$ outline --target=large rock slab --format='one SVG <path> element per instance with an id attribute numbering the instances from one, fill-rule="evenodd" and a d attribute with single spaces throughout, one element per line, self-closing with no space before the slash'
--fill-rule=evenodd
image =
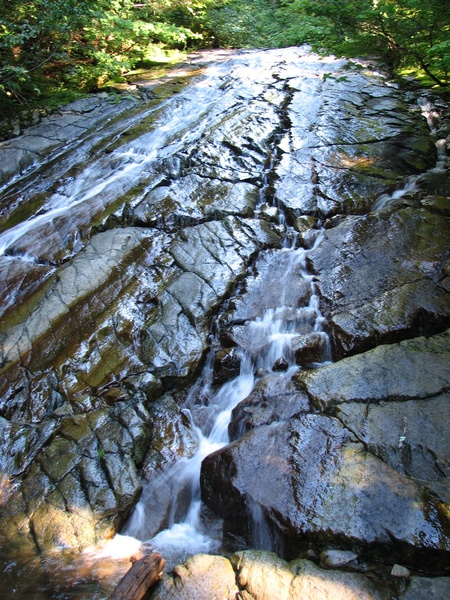
<path id="1" fill-rule="evenodd" d="M 370 451 L 398 471 L 429 485 L 447 503 L 450 499 L 450 442 L 444 425 L 450 413 L 450 395 L 446 393 L 426 400 L 413 400 L 402 402 L 389 401 L 374 405 L 355 403 L 343 404 L 336 408 L 336 414 L 341 421 L 358 436 Z"/>
<path id="2" fill-rule="evenodd" d="M 171 259 L 178 270 L 159 297 L 158 312 L 147 322 L 146 330 L 143 335 L 142 360 L 166 376 L 185 376 L 193 371 L 206 351 L 210 317 L 230 293 L 238 279 L 244 276 L 250 258 L 261 248 L 277 244 L 280 238 L 265 225 L 255 220 L 243 220 L 232 217 L 219 221 L 208 222 L 185 230 L 175 238 L 169 249 Z"/>
<path id="3" fill-rule="evenodd" d="M 39 421 L 62 404 L 61 398 L 55 403 L 59 394 L 80 404 L 82 394 L 88 395 L 111 385 L 121 373 L 124 378 L 129 371 L 145 371 L 136 351 L 137 345 L 117 344 L 118 339 L 130 339 L 130 329 L 135 328 L 129 316 L 134 312 L 136 323 L 142 318 L 143 305 L 135 303 L 137 298 L 151 295 L 152 283 L 150 278 L 134 279 L 137 274 L 147 269 L 147 262 L 152 253 L 152 242 L 145 231 L 136 229 L 123 229 L 100 234 L 71 262 L 57 270 L 46 280 L 44 288 L 37 290 L 7 319 L 2 322 L 1 344 L 2 364 L 0 383 L 2 397 L 1 412 L 8 417 L 26 415 L 30 421 Z"/>
<path id="4" fill-rule="evenodd" d="M 449 499 L 449 483 L 450 447 L 445 426 L 449 413 L 448 384 L 450 380 L 450 342 L 449 331 L 429 338 L 422 337 L 404 341 L 397 344 L 379 346 L 362 354 L 349 357 L 315 371 L 304 371 L 296 377 L 297 382 L 308 395 L 314 405 L 322 411 L 332 411 L 342 423 L 356 435 L 366 448 L 402 474 L 407 475 L 427 485 L 445 501 Z"/>
<path id="5" fill-rule="evenodd" d="M 317 63 L 315 70 L 309 73 L 304 69 L 301 77 L 292 77 L 289 82 L 292 98 L 287 110 L 291 124 L 288 140 L 281 145 L 285 152 L 277 169 L 279 180 L 276 185 L 276 197 L 289 212 L 325 217 L 337 214 L 361 214 L 369 211 L 375 199 L 385 192 L 398 187 L 398 178 L 424 171 L 433 165 L 435 152 L 425 120 L 421 116 L 418 106 L 405 104 L 404 95 L 392 86 L 387 86 L 383 76 L 369 69 L 358 69 L 347 63 L 329 60 L 326 64 Z"/>
<path id="6" fill-rule="evenodd" d="M 401 600 L 422 600 L 426 598 L 432 598 L 438 600 L 445 600 L 448 598 L 448 594 L 450 587 L 450 578 L 440 577 L 433 578 L 421 577 L 412 577 L 405 592 L 400 595 Z"/>
<path id="7" fill-rule="evenodd" d="M 405 400 L 430 398 L 447 391 L 450 378 L 450 330 L 428 338 L 421 337 L 403 341 L 398 344 L 382 345 L 359 355 L 353 356 L 312 371 L 304 371 L 298 374 L 297 380 L 306 391 L 311 399 L 320 410 L 326 410 L 335 405 L 348 402 L 375 403 L 384 400 Z"/>
<path id="8" fill-rule="evenodd" d="M 136 100 L 129 96 L 116 103 L 117 96 L 105 94 L 98 94 L 94 96 L 83 98 L 66 105 L 54 113 L 46 116 L 38 123 L 28 127 L 24 135 L 0 143 L 0 184 L 21 173 L 25 168 L 38 164 L 55 149 L 65 148 L 70 143 L 77 142 L 80 137 L 91 129 L 105 123 L 118 116 L 121 112 L 129 110 L 136 105 Z"/>
<path id="9" fill-rule="evenodd" d="M 448 250 L 448 241 L 450 233 L 448 219 L 424 210 L 409 207 L 395 211 L 382 211 L 359 217 L 347 218 L 339 225 L 327 231 L 321 244 L 308 255 L 311 267 L 317 275 L 323 308 L 329 321 L 336 357 L 365 350 L 384 341 L 396 341 L 403 338 L 442 330 L 449 321 L 449 298 L 445 283 L 445 266 Z"/>
<path id="10" fill-rule="evenodd" d="M 15 476 L 14 466 L 22 464 L 21 471 L 26 471 L 24 461 L 34 461 L 21 482 L 20 493 L 4 498 L 0 523 L 0 542 L 11 554 L 17 543 L 19 554 L 21 546 L 28 544 L 43 553 L 58 553 L 61 547 L 82 550 L 113 534 L 118 526 L 123 522 L 138 499 L 142 486 L 137 472 L 142 463 L 145 452 L 152 439 L 152 425 L 145 401 L 118 402 L 113 408 L 61 418 L 60 422 L 47 422 L 46 427 L 35 428 L 34 436 L 30 433 L 27 439 L 34 443 L 34 452 L 29 456 L 22 453 L 17 430 L 10 437 L 10 449 L 13 453 L 5 465 L 5 475 Z"/>
<path id="11" fill-rule="evenodd" d="M 221 219 L 229 215 L 236 215 L 244 217 L 251 217 L 259 195 L 259 189 L 254 185 L 243 182 L 237 182 L 233 183 L 216 179 L 202 178 L 195 175 L 188 175 L 166 185 L 162 185 L 149 192 L 145 197 L 134 209 L 130 218 L 132 223 L 136 224 L 162 228 L 166 230 L 194 225 L 204 220 Z"/>
<path id="12" fill-rule="evenodd" d="M 284 555 L 295 556 L 309 544 L 319 547 L 329 543 L 350 549 L 358 549 L 367 557 L 406 564 L 432 572 L 447 568 L 447 559 L 450 548 L 449 521 L 445 505 L 410 479 L 402 475 L 368 452 L 337 420 L 319 415 L 302 415 L 285 423 L 263 426 L 251 431 L 238 441 L 207 457 L 203 462 L 201 479 L 203 500 L 223 517 L 225 530 L 244 534 L 251 544 L 259 526 L 267 527 Z M 252 523 L 251 506 L 256 506 L 260 515 L 259 522 Z"/>

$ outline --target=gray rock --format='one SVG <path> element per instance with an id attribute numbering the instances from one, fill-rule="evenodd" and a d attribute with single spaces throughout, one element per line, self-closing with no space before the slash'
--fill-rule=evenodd
<path id="1" fill-rule="evenodd" d="M 406 107 L 401 94 L 393 88 L 387 89 L 381 78 L 371 77 L 367 74 L 348 71 L 343 75 L 338 70 L 341 65 L 328 65 L 330 77 L 323 82 L 316 78 L 316 73 L 304 74 L 289 106 L 289 115 L 292 125 L 290 132 L 290 152 L 284 155 L 277 169 L 279 180 L 276 185 L 276 198 L 293 214 L 329 216 L 338 213 L 358 214 L 368 211 L 375 198 L 396 184 L 396 178 L 423 171 L 432 166 L 434 153 L 426 124 L 417 111 L 413 112 Z M 307 124 L 314 121 L 316 127 L 307 129 Z M 378 93 L 381 99 L 374 101 L 372 94 Z"/>
<path id="2" fill-rule="evenodd" d="M 161 582 L 155 590 L 151 592 L 150 599 L 155 600 L 197 600 L 210 600 L 215 597 L 225 600 L 235 600 L 239 591 L 235 579 L 235 574 L 229 560 L 220 556 L 198 555 L 191 558 L 181 565 L 175 567 L 172 575 L 164 575 Z"/>
<path id="3" fill-rule="evenodd" d="M 238 404 L 233 410 L 230 423 L 228 429 L 230 440 L 234 441 L 243 435 L 248 431 L 257 427 L 279 421 L 287 420 L 296 414 L 309 412 L 310 406 L 308 397 L 296 388 L 290 377 L 276 374 L 270 374 L 261 378 L 255 385 L 253 390 L 249 396 Z"/>
<path id="4" fill-rule="evenodd" d="M 292 340 L 292 349 L 295 355 L 296 364 L 301 365 L 307 365 L 313 363 L 319 363 L 329 358 L 329 340 L 328 335 L 324 332 L 314 332 L 309 334 L 299 335 Z"/>
<path id="5" fill-rule="evenodd" d="M 446 218 L 421 210 L 406 208 L 395 212 L 384 211 L 361 217 L 348 218 L 339 225 L 327 231 L 321 244 L 308 255 L 312 268 L 318 274 L 320 291 L 323 305 L 329 319 L 336 357 L 365 350 L 383 341 L 396 341 L 403 338 L 440 331 L 449 319 L 448 293 L 440 286 L 441 270 L 446 259 L 447 242 L 450 232 Z"/>
<path id="6" fill-rule="evenodd" d="M 2 299 L 2 305 L 0 308 L 0 314 L 3 321 L 11 312 L 17 312 L 17 308 L 22 303 L 23 298 L 31 295 L 44 284 L 45 280 L 54 272 L 54 268 L 46 265 L 35 265 L 17 258 L 1 256 L 0 259 L 0 292 Z"/>
<path id="7" fill-rule="evenodd" d="M 406 591 L 400 596 L 401 600 L 424 600 L 431 598 L 434 600 L 447 600 L 449 595 L 450 585 L 450 577 L 444 577 L 429 578 L 423 577 L 412 577 Z"/>
<path id="8" fill-rule="evenodd" d="M 7 181 L 12 177 L 22 171 L 27 167 L 31 166 L 37 160 L 37 155 L 32 151 L 19 148 L 9 147 L 3 148 L 2 159 L 0 163 L 0 183 L 3 183 Z"/>
<path id="9" fill-rule="evenodd" d="M 111 408 L 63 418 L 58 430 L 53 422 L 53 439 L 42 449 L 43 440 L 36 448 L 39 452 L 38 458 L 22 481 L 24 504 L 18 505 L 16 497 L 12 496 L 4 503 L 0 520 L 1 542 L 5 541 L 16 527 L 16 535 L 27 535 L 31 526 L 33 531 L 32 539 L 42 553 L 50 553 L 60 546 L 82 550 L 113 534 L 117 527 L 127 518 L 132 507 L 136 504 L 142 488 L 141 480 L 138 476 L 138 468 L 142 466 L 145 452 L 159 453 L 161 446 L 160 434 L 154 416 L 141 402 L 117 404 Z M 162 406 L 160 421 L 168 421 L 168 411 Z M 181 435 L 185 444 L 190 430 L 185 424 L 185 430 Z M 30 434 L 29 439 L 35 443 Z"/>
<path id="10" fill-rule="evenodd" d="M 332 549 L 321 552 L 320 557 L 320 563 L 323 568 L 333 569 L 346 568 L 350 568 L 358 566 L 358 555 L 354 552 L 351 551 L 335 550 Z"/>
<path id="11" fill-rule="evenodd" d="M 404 578 L 409 578 L 411 574 L 410 573 L 409 569 L 406 568 L 401 565 L 397 564 L 395 564 L 392 568 L 391 572 L 391 576 L 393 577 Z"/>
<path id="12" fill-rule="evenodd" d="M 52 139 L 45 136 L 36 132 L 36 135 L 25 135 L 15 142 L 16 146 L 26 151 L 34 152 L 39 155 L 44 155 L 48 153 L 60 143 L 59 140 Z M 78 130 L 78 135 L 80 132 Z"/>
<path id="13" fill-rule="evenodd" d="M 439 394 L 447 389 L 450 376 L 450 331 L 428 338 L 421 337 L 390 345 L 383 345 L 361 354 L 347 358 L 313 371 L 304 371 L 299 373 L 298 380 L 313 401 L 322 411 L 338 404 L 353 402 L 372 403 L 388 400 L 408 400 L 429 398 Z"/>
<path id="14" fill-rule="evenodd" d="M 201 480 L 203 500 L 223 517 L 225 529 L 246 535 L 250 544 L 259 524 L 253 523 L 246 506 L 250 501 L 261 508 L 262 519 L 287 554 L 295 555 L 309 543 L 320 545 L 332 541 L 343 549 L 360 548 L 362 556 L 402 562 L 432 572 L 445 568 L 450 542 L 447 532 L 448 521 L 443 504 L 407 477 L 403 476 L 365 450 L 337 420 L 317 415 L 301 415 L 288 422 L 260 427 L 251 431 L 238 441 L 206 458 L 203 463 Z M 270 486 L 260 484 L 267 481 L 273 482 Z M 399 519 L 400 514 L 408 517 Z"/>
<path id="15" fill-rule="evenodd" d="M 197 598 L 207 600 L 212 598 L 248 600 L 290 600 L 296 598 L 307 598 L 313 600 L 387 600 L 388 595 L 374 583 L 361 574 L 324 571 L 307 560 L 285 561 L 273 553 L 262 551 L 243 551 L 232 555 L 229 559 L 219 556 L 197 555 L 175 568 L 172 574 L 163 575 L 162 581 L 150 594 L 151 600 L 187 599 Z"/>
<path id="16" fill-rule="evenodd" d="M 241 362 L 241 357 L 239 351 L 234 347 L 232 348 L 228 348 L 222 349 L 215 353 L 213 371 L 213 384 L 221 384 L 239 375 Z"/>
<path id="17" fill-rule="evenodd" d="M 134 328 L 129 319 L 129 311 L 121 318 L 126 295 L 118 296 L 129 286 L 145 260 L 147 234 L 141 230 L 124 229 L 98 234 L 90 243 L 73 261 L 57 270 L 47 281 L 46 295 L 36 292 L 25 305 L 28 310 L 17 312 L 12 323 L 5 319 L 3 324 L 4 332 L 1 343 L 3 370 L 3 377 L 0 385 L 2 396 L 0 407 L 6 416 L 19 415 L 25 410 L 34 410 L 33 419 L 38 420 L 57 407 L 45 387 L 42 377 L 35 377 L 29 384 L 27 374 L 22 370 L 21 362 L 31 370 L 49 370 L 62 352 L 64 365 L 56 376 L 57 381 L 65 380 L 59 391 L 72 398 L 86 392 L 86 386 L 108 386 L 115 380 L 118 373 L 128 364 L 130 370 L 142 371 L 143 367 L 132 344 L 128 351 L 124 345 L 117 345 L 118 336 L 130 340 L 130 329 Z M 85 368 L 81 370 L 73 363 L 73 355 L 77 350 L 68 348 L 74 339 L 80 342 L 83 335 L 85 340 L 78 349 L 78 357 L 90 365 L 88 374 Z M 148 285 L 148 278 L 139 280 L 139 286 L 131 290 L 130 296 L 140 295 Z M 141 313 L 142 303 L 133 310 L 137 324 Z M 133 272 L 126 266 L 131 261 L 136 261 Z"/>
<path id="18" fill-rule="evenodd" d="M 171 281 L 159 298 L 158 312 L 148 323 L 143 338 L 143 361 L 167 376 L 185 376 L 196 368 L 207 349 L 207 338 L 209 331 L 209 316 L 229 293 L 236 279 L 244 274 L 249 258 L 260 246 L 267 243 L 265 237 L 260 241 L 259 232 L 248 227 L 248 222 L 235 219 L 226 219 L 222 221 L 210 222 L 186 229 L 170 246 L 170 253 L 175 263 L 182 273 L 175 273 Z M 272 236 L 269 240 L 273 243 L 279 238 Z"/>
<path id="19" fill-rule="evenodd" d="M 355 433 L 368 449 L 398 471 L 422 481 L 437 481 L 450 475 L 450 445 L 444 424 L 447 420 L 450 408 L 450 394 L 442 394 L 427 400 L 398 402 L 391 401 L 369 406 L 353 403 L 340 405 L 335 412 L 341 422 Z"/>
<path id="20" fill-rule="evenodd" d="M 194 225 L 203 220 L 222 219 L 229 215 L 237 215 L 251 218 L 259 193 L 257 186 L 242 182 L 233 183 L 216 179 L 203 178 L 195 175 L 188 175 L 177 180 L 169 185 L 158 187 L 148 193 L 133 211 L 131 218 L 132 224 L 140 224 L 144 223 L 149 226 L 157 226 L 169 229 Z"/>

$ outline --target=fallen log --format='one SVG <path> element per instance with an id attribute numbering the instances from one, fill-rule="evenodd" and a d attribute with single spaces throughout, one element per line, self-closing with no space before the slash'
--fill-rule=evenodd
<path id="1" fill-rule="evenodd" d="M 133 562 L 132 566 L 119 583 L 108 600 L 141 600 L 145 595 L 149 589 L 160 577 L 166 562 L 164 558 L 157 552 L 153 553 L 138 560 L 133 557 L 129 560 Z"/>

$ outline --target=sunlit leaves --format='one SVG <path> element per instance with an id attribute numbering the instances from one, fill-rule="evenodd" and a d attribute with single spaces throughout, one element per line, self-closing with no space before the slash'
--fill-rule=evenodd
<path id="1" fill-rule="evenodd" d="M 442 85 L 449 85 L 450 35 L 450 3 L 446 0 L 357 0 L 350 2 L 346 0 L 281 0 L 285 11 L 308 16 L 313 19 L 322 19 L 323 32 L 328 29 L 327 35 L 318 40 L 311 42 L 326 47 L 329 51 L 355 54 L 379 54 L 395 69 L 405 65 L 414 66 L 424 71 L 431 80 Z M 327 20 L 331 27 L 327 27 L 323 20 Z"/>
<path id="2" fill-rule="evenodd" d="M 45 86 L 45 82 L 88 90 L 93 89 L 109 78 L 119 77 L 149 55 L 155 45 L 164 48 L 185 48 L 189 44 L 202 38 L 201 25 L 195 31 L 189 26 L 196 23 L 196 10 L 203 9 L 211 0 L 182 2 L 177 0 L 144 0 L 140 3 L 130 0 L 7 0 L 0 0 L 0 101 L 2 94 L 20 100 L 36 95 L 36 81 Z"/>

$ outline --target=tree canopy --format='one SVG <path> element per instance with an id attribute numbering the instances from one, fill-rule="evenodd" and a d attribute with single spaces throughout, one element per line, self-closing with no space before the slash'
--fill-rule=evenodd
<path id="1" fill-rule="evenodd" d="M 421 70 L 432 84 L 447 87 L 450 83 L 450 3 L 446 0 L 362 0 L 56 0 L 0 0 L 0 101 L 13 103 L 29 101 L 50 90 L 69 89 L 88 91 L 96 89 L 110 79 L 118 79 L 135 67 L 157 61 L 171 52 L 210 46 L 235 47 L 278 47 L 308 43 L 316 49 L 347 55 L 379 55 L 395 70 L 407 67 Z"/>
<path id="2" fill-rule="evenodd" d="M 343 0 L 285 0 L 283 3 L 287 8 L 317 19 L 322 19 L 322 44 L 329 49 L 347 54 L 375 54 L 380 56 L 395 69 L 404 66 L 418 67 L 423 70 L 432 81 L 442 87 L 450 84 L 450 3 L 446 0 L 371 0 L 354 0 L 350 2 Z"/>

